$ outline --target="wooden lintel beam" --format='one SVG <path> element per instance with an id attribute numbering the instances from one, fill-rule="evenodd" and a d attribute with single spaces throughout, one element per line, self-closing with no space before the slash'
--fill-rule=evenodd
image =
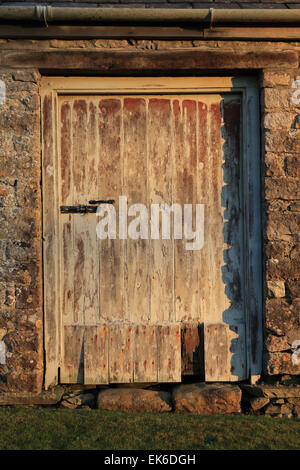
<path id="1" fill-rule="evenodd" d="M 17 25 L 2 25 L 0 27 L 0 38 L 5 39 L 59 39 L 63 40 L 90 39 L 155 39 L 178 40 L 208 39 L 237 40 L 266 40 L 283 41 L 300 40 L 300 27 L 223 27 L 203 28 L 171 26 L 126 26 L 122 25 L 116 26 L 95 26 L 49 25 L 49 27 Z"/>
<path id="2" fill-rule="evenodd" d="M 234 40 L 253 40 L 259 41 L 264 40 L 269 41 L 269 40 L 282 42 L 291 40 L 298 41 L 300 40 L 300 28 L 296 27 L 292 28 L 292 27 L 283 28 L 279 27 L 217 27 L 210 29 L 203 29 L 203 35 L 204 39 L 211 39 Z"/>
<path id="3" fill-rule="evenodd" d="M 38 68 L 43 71 L 47 70 L 60 71 L 65 70 L 83 72 L 89 71 L 106 74 L 144 72 L 166 72 L 198 70 L 243 69 L 256 69 L 280 67 L 298 68 L 298 55 L 296 51 L 278 51 L 274 52 L 266 51 L 247 52 L 204 50 L 183 50 L 145 51 L 81 50 L 61 50 L 31 51 L 2 51 L 0 59 L 0 65 L 6 67 Z"/>

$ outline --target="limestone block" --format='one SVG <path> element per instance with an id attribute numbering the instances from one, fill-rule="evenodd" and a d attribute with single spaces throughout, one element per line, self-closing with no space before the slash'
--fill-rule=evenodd
<path id="1" fill-rule="evenodd" d="M 170 392 L 128 388 L 118 388 L 114 389 L 109 389 L 102 391 L 98 394 L 97 405 L 99 409 L 116 411 L 137 412 L 168 412 L 172 410 L 171 401 L 171 397 Z"/>
<path id="2" fill-rule="evenodd" d="M 241 390 L 238 385 L 224 384 L 216 384 L 194 383 L 195 384 L 180 385 L 173 390 L 173 400 L 175 407 L 175 412 L 182 413 L 190 413 L 208 415 L 220 414 L 241 413 Z"/>

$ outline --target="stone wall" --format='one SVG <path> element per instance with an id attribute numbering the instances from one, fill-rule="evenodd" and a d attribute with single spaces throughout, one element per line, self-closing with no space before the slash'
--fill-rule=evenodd
<path id="1" fill-rule="evenodd" d="M 0 300 L 1 304 L 0 323 L 0 338 L 2 349 L 0 364 L 0 390 L 20 390 L 37 391 L 41 389 L 43 373 L 42 300 L 41 265 L 41 213 L 40 160 L 40 129 L 38 72 L 16 70 L 11 72 L 1 70 L 0 79 L 5 85 L 5 94 L 0 103 L 0 270 Z"/>
<path id="2" fill-rule="evenodd" d="M 300 357 L 297 353 L 297 342 L 300 338 L 300 291 L 299 238 L 300 206 L 299 202 L 300 190 L 300 102 L 297 98 L 293 84 L 296 77 L 294 71 L 277 71 L 275 72 L 265 72 L 262 81 L 262 114 L 264 165 L 264 193 L 265 197 L 264 214 L 265 262 L 265 286 L 266 290 L 265 311 L 265 343 L 264 372 L 269 375 L 280 374 L 300 374 Z"/>
<path id="3" fill-rule="evenodd" d="M 0 78 L 6 86 L 6 102 L 0 105 L 0 207 L 0 299 L 1 303 L 0 322 L 0 391 L 25 391 L 36 392 L 42 390 L 43 374 L 43 339 L 41 261 L 41 189 L 39 72 L 35 70 L 0 70 Z M 299 241 L 299 188 L 300 134 L 300 105 L 291 98 L 296 90 L 292 86 L 295 78 L 300 77 L 300 70 L 274 70 L 256 73 L 260 77 L 261 91 L 262 137 L 264 252 L 264 303 L 265 307 L 264 328 L 265 337 L 264 374 L 269 377 L 285 374 L 300 375 L 300 358 L 295 347 L 300 338 Z M 245 52 L 260 50 L 271 51 L 300 50 L 300 43 L 286 43 L 213 41 L 95 40 L 62 41 L 54 40 L 0 40 L 0 56 L 2 51 L 24 49 L 28 50 L 105 49 L 151 50 L 172 49 L 227 50 Z"/>

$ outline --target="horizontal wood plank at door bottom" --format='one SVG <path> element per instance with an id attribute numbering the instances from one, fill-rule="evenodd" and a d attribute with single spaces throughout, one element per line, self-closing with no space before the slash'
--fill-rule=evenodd
<path id="1" fill-rule="evenodd" d="M 180 325 L 176 324 L 162 325 L 149 325 L 111 324 L 109 325 L 72 325 L 64 326 L 63 351 L 63 356 L 61 368 L 61 383 L 76 383 L 95 384 L 116 383 L 175 382 L 181 382 L 181 344 Z"/>

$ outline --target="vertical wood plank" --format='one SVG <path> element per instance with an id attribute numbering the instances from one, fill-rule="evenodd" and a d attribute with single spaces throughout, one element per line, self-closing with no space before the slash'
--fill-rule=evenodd
<path id="1" fill-rule="evenodd" d="M 158 381 L 163 382 L 181 382 L 181 356 L 180 325 L 160 325 L 158 328 L 158 355 L 159 359 L 158 364 Z"/>
<path id="2" fill-rule="evenodd" d="M 227 246 L 223 253 L 223 258 L 225 262 L 225 266 L 223 266 L 223 279 L 225 286 L 225 293 L 230 302 L 230 306 L 223 314 L 222 318 L 223 322 L 229 325 L 230 331 L 234 331 L 239 334 L 232 340 L 230 347 L 231 357 L 231 373 L 240 380 L 247 378 L 246 356 L 245 319 L 244 271 L 243 224 L 242 205 L 243 207 L 242 189 L 240 183 L 242 175 L 240 151 L 241 129 L 241 103 L 239 95 L 231 95 L 224 98 L 223 103 L 223 118 L 222 135 L 224 140 L 223 149 L 223 180 L 225 184 L 222 189 L 222 204 L 225 208 L 224 217 L 225 221 L 223 229 L 224 241 Z"/>
<path id="3" fill-rule="evenodd" d="M 208 170 L 211 176 L 211 184 L 208 183 L 208 199 L 207 230 L 209 239 L 203 251 L 201 268 L 207 277 L 207 282 L 204 287 L 205 296 L 203 300 L 205 316 L 204 336 L 205 348 L 205 372 L 206 380 L 225 380 L 230 381 L 246 379 L 245 324 L 243 299 L 243 262 L 242 258 L 243 250 L 243 241 L 241 207 L 239 182 L 240 178 L 240 150 L 239 146 L 240 132 L 240 108 L 235 96 L 231 96 L 220 103 L 212 103 L 210 109 L 209 127 L 210 151 Z M 212 293 L 218 291 L 220 295 L 216 296 Z M 218 149 L 213 154 L 213 148 Z"/>
<path id="4" fill-rule="evenodd" d="M 222 144 L 223 144 L 221 132 L 222 118 L 220 106 L 221 97 L 215 96 L 208 100 L 208 111 L 206 123 L 206 135 L 207 148 L 206 157 L 200 175 L 200 190 L 201 200 L 205 205 L 205 242 L 202 250 L 200 250 L 199 277 L 201 283 L 200 292 L 201 311 L 203 312 L 203 320 L 210 323 L 222 321 L 222 313 L 229 307 L 230 303 L 225 293 L 225 286 L 223 280 L 222 266 L 224 266 L 223 251 L 226 247 L 224 243 L 223 229 L 224 219 L 224 209 L 222 206 L 222 197 L 223 175 L 222 165 L 223 153 Z"/>
<path id="5" fill-rule="evenodd" d="M 145 144 L 147 133 L 146 101 L 142 98 L 125 98 L 123 110 L 124 130 L 124 194 L 128 199 L 128 207 L 134 204 L 143 204 L 147 206 L 147 149 Z M 128 217 L 129 227 L 129 236 L 126 241 L 125 245 L 126 249 L 125 254 L 125 278 L 124 293 L 126 296 L 126 304 L 129 318 L 133 321 L 142 322 L 149 320 L 149 277 L 148 273 L 149 255 L 149 239 L 131 239 L 130 224 L 132 220 L 141 215 L 138 211 L 135 217 Z M 140 226 L 135 230 L 140 231 Z"/>
<path id="6" fill-rule="evenodd" d="M 224 154 L 223 159 L 223 178 L 224 184 L 221 195 L 223 207 L 225 207 L 224 216 L 225 221 L 223 230 L 224 234 L 224 241 L 227 245 L 223 255 L 226 267 L 223 271 L 223 276 L 226 287 L 226 293 L 232 303 L 228 315 L 243 320 L 244 315 L 243 294 L 243 253 L 242 249 L 243 243 L 243 220 L 241 212 L 242 207 L 240 182 L 241 178 L 240 151 L 240 105 L 239 98 L 235 99 L 231 96 L 230 99 L 224 99 L 223 110 L 224 122 L 222 130 L 224 141 L 223 150 Z"/>
<path id="7" fill-rule="evenodd" d="M 171 104 L 170 99 L 154 98 L 150 98 L 148 106 L 148 178 L 149 183 L 148 190 L 150 204 L 172 204 L 172 178 L 171 145 L 172 138 L 171 133 Z M 173 239 L 162 239 L 161 224 L 160 222 L 160 236 L 158 240 L 151 239 L 150 248 L 150 267 L 151 290 L 150 294 L 151 316 L 151 321 L 156 321 L 160 322 L 172 320 L 174 315 L 174 292 Z"/>
<path id="8" fill-rule="evenodd" d="M 105 99 L 100 99 L 98 105 L 99 113 L 99 184 L 101 191 L 101 199 L 114 199 L 116 214 L 118 214 L 118 199 L 122 192 L 123 170 L 123 157 L 121 154 L 121 125 L 122 107 L 120 98 L 109 98 Z M 106 321 L 112 321 L 123 320 L 125 315 L 124 306 L 124 243 L 121 239 L 107 239 L 100 241 L 100 319 Z"/>
<path id="9" fill-rule="evenodd" d="M 85 324 L 94 324 L 99 320 L 99 242 L 96 231 L 97 216 L 92 213 L 85 216 L 85 231 L 82 233 L 85 240 L 84 278 L 84 299 L 85 303 L 84 308 Z M 85 197 L 85 204 L 88 204 L 89 200 L 100 200 L 100 189 L 98 184 L 99 178 L 99 161 L 98 138 L 98 121 L 97 117 L 98 113 L 97 107 L 97 103 L 91 100 L 87 100 L 87 126 L 86 130 L 87 136 L 86 182 Z"/>
<path id="10" fill-rule="evenodd" d="M 108 383 L 108 330 L 107 325 L 91 326 L 85 327 L 84 348 L 84 384 L 103 384 Z"/>
<path id="11" fill-rule="evenodd" d="M 58 283 L 57 256 L 58 251 L 57 247 L 58 239 L 57 212 L 57 170 L 55 158 L 56 143 L 55 136 L 56 123 L 55 116 L 55 105 L 54 94 L 49 91 L 42 98 L 42 104 L 43 164 L 42 174 L 43 180 L 43 231 L 44 277 L 45 281 L 44 285 L 45 331 L 45 353 L 46 357 L 45 388 L 57 383 L 58 379 L 58 366 L 60 345 L 59 330 L 60 332 L 58 306 L 59 298 Z"/>
<path id="12" fill-rule="evenodd" d="M 59 100 L 59 112 L 60 124 L 58 127 L 59 143 L 58 150 L 60 151 L 59 155 L 60 171 L 60 200 L 62 205 L 73 205 L 73 184 L 72 151 L 72 136 L 71 131 L 72 119 L 71 115 L 72 109 L 72 105 L 69 99 L 65 97 L 61 97 Z"/>
<path id="13" fill-rule="evenodd" d="M 61 239 L 60 242 L 61 300 L 62 322 L 64 324 L 73 322 L 74 309 L 74 261 L 73 238 L 73 214 L 59 214 Z M 73 170 L 72 147 L 72 103 L 64 97 L 63 101 L 59 99 L 59 108 L 60 126 L 58 126 L 58 157 L 60 169 L 60 205 L 73 205 Z"/>
<path id="14" fill-rule="evenodd" d="M 87 148 L 87 137 L 86 133 L 87 123 L 87 104 L 85 99 L 77 99 L 73 101 L 72 115 L 73 147 L 73 173 L 74 177 L 73 192 L 73 200 L 75 205 L 86 203 L 87 189 L 88 182 L 86 172 Z M 85 273 L 85 260 L 87 255 L 86 238 L 87 226 L 86 228 L 87 221 L 86 216 L 81 214 L 76 214 L 73 218 L 74 262 L 74 316 L 73 323 L 85 323 L 85 286 L 86 284 L 84 275 Z"/>
<path id="15" fill-rule="evenodd" d="M 157 382 L 158 370 L 157 372 L 158 362 L 157 331 L 157 325 L 135 325 L 133 328 L 133 364 L 134 382 Z"/>
<path id="16" fill-rule="evenodd" d="M 114 325 L 109 325 L 109 383 L 129 383 L 133 381 L 133 372 L 132 349 L 132 326 L 124 324 L 118 324 Z"/>
<path id="17" fill-rule="evenodd" d="M 92 214 L 81 215 L 60 214 L 61 228 L 62 235 L 61 240 L 61 253 L 62 259 L 61 266 L 63 287 L 62 292 L 62 307 L 64 323 L 82 322 L 84 318 L 86 324 L 95 323 L 99 318 L 99 293 L 98 284 L 99 280 L 98 241 L 96 234 L 96 216 Z M 65 98 L 61 105 L 60 118 L 61 122 L 60 141 L 61 191 L 61 205 L 73 205 L 75 200 L 85 205 L 91 199 L 97 199 L 98 187 L 97 123 L 96 106 L 93 102 L 73 100 L 73 117 L 71 107 L 72 101 L 65 102 Z"/>
<path id="18" fill-rule="evenodd" d="M 174 99 L 173 104 L 174 134 L 174 162 L 173 201 L 181 206 L 184 214 L 184 204 L 193 204 L 193 225 L 190 230 L 195 230 L 195 204 L 200 202 L 197 197 L 197 101 L 190 99 Z M 175 283 L 174 290 L 176 317 L 176 321 L 190 321 L 194 319 L 200 320 L 198 311 L 199 303 L 199 281 L 198 277 L 199 259 L 199 250 L 186 250 L 186 242 L 191 243 L 192 240 L 187 240 L 183 231 L 183 238 L 178 240 L 174 240 L 174 271 Z"/>
<path id="19" fill-rule="evenodd" d="M 197 175 L 198 179 L 197 192 L 198 202 L 204 204 L 204 247 L 200 250 L 199 257 L 198 277 L 199 299 L 198 309 L 200 318 L 202 325 L 206 318 L 206 307 L 205 296 L 209 294 L 205 291 L 205 286 L 208 286 L 208 280 L 205 276 L 208 268 L 205 256 L 207 240 L 209 236 L 207 224 L 209 211 L 208 207 L 207 182 L 206 178 L 208 178 L 209 174 L 207 166 L 209 161 L 209 137 L 208 133 L 209 105 L 205 101 L 204 97 L 200 97 L 198 103 L 198 129 L 197 148 L 198 170 Z"/>
<path id="20" fill-rule="evenodd" d="M 63 328 L 63 360 L 61 366 L 61 383 L 84 383 L 84 330 L 85 330 L 84 326 L 78 325 L 65 325 Z"/>

